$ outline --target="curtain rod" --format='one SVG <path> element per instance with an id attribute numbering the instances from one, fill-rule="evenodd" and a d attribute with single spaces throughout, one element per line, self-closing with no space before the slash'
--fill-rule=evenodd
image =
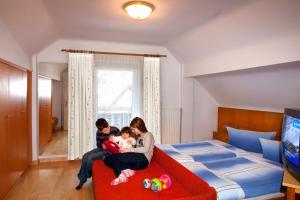
<path id="1" fill-rule="evenodd" d="M 130 53 L 126 53 L 110 52 L 105 52 L 95 51 L 83 50 L 67 49 L 63 49 L 60 51 L 64 52 L 75 53 L 82 53 L 95 54 L 99 54 L 116 55 L 120 55 L 135 56 L 152 57 L 167 57 L 167 55 L 153 54 L 142 54 Z"/>

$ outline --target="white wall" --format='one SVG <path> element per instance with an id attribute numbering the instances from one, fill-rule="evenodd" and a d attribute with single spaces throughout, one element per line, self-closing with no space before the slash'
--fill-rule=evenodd
<path id="1" fill-rule="evenodd" d="M 45 76 L 51 79 L 57 80 L 60 81 L 61 79 L 61 72 L 68 67 L 66 63 L 53 63 L 43 62 L 39 62 L 38 65 L 38 71 L 39 75 Z"/>
<path id="2" fill-rule="evenodd" d="M 26 55 L 22 48 L 19 45 L 10 33 L 3 22 L 0 19 L 0 58 L 1 58 L 15 64 L 25 68 L 27 69 L 31 69 L 30 60 L 28 55 Z"/>
<path id="3" fill-rule="evenodd" d="M 39 114 L 38 95 L 38 81 L 37 62 L 37 56 L 35 55 L 33 55 L 32 60 L 32 158 L 33 160 L 37 160 L 38 158 L 38 154 L 39 150 L 38 148 L 39 134 L 38 136 L 39 130 Z"/>
<path id="4" fill-rule="evenodd" d="M 182 134 L 181 142 L 183 143 L 195 141 L 212 139 L 212 134 L 217 128 L 217 111 L 219 104 L 207 91 L 200 82 L 193 78 L 183 78 L 182 83 L 182 107 L 183 111 L 182 128 L 181 130 Z"/>
<path id="5" fill-rule="evenodd" d="M 53 117 L 57 117 L 58 118 L 58 122 L 57 127 L 58 128 L 62 126 L 62 82 L 60 81 L 52 80 L 52 114 Z"/>
<path id="6" fill-rule="evenodd" d="M 193 141 L 205 140 L 209 140 L 212 139 L 213 131 L 217 131 L 217 120 L 218 116 L 217 112 L 219 104 L 207 91 L 200 82 L 199 82 L 195 80 L 194 83 L 194 113 L 193 120 L 194 118 L 193 131 Z"/>
<path id="7" fill-rule="evenodd" d="M 193 120 L 194 114 L 194 81 L 196 81 L 192 78 L 186 78 L 182 77 L 182 104 L 182 118 L 181 137 L 181 142 L 184 143 L 193 141 L 193 130 L 194 118 Z"/>

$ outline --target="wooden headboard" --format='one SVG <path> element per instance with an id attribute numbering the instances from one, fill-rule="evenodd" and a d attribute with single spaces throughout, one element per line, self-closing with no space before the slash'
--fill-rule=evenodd
<path id="1" fill-rule="evenodd" d="M 225 127 L 228 126 L 235 128 L 248 130 L 259 131 L 275 131 L 276 133 L 275 140 L 281 140 L 281 133 L 283 117 L 283 113 L 271 112 L 252 110 L 238 109 L 232 108 L 218 107 L 218 128 L 217 133 L 214 133 L 214 138 L 217 139 L 215 135 L 219 136 L 223 141 L 227 141 L 228 136 L 227 135 L 227 131 Z"/>

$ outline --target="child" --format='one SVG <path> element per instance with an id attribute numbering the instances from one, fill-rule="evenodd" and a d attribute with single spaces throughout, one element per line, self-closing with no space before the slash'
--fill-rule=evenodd
<path id="1" fill-rule="evenodd" d="M 83 185 L 87 180 L 89 178 L 92 176 L 92 169 L 93 161 L 96 160 L 103 159 L 103 157 L 108 154 L 107 153 L 104 149 L 103 147 L 103 143 L 109 139 L 110 135 L 114 135 L 116 136 L 120 135 L 120 131 L 117 127 L 109 126 L 108 122 L 103 118 L 101 118 L 97 120 L 95 124 L 97 128 L 98 129 L 96 134 L 97 148 L 85 153 L 83 156 L 82 160 L 82 164 L 78 174 L 79 183 L 76 187 L 77 190 L 81 189 Z"/>
<path id="2" fill-rule="evenodd" d="M 113 140 L 113 142 L 117 143 L 120 148 L 134 148 L 132 147 L 136 144 L 136 140 L 132 137 L 132 135 L 130 127 L 123 127 L 121 130 L 121 136 L 113 136 L 113 135 L 109 138 Z"/>
<path id="3" fill-rule="evenodd" d="M 123 127 L 121 131 L 121 136 L 115 136 L 111 135 L 108 140 L 103 143 L 105 147 L 104 148 L 109 152 L 113 154 L 114 153 L 119 153 L 119 149 L 122 148 L 131 148 L 136 144 L 136 140 L 131 136 L 131 131 L 130 127 Z"/>

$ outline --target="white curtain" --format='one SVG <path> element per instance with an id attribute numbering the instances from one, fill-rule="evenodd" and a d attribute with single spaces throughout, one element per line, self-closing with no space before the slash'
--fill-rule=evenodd
<path id="1" fill-rule="evenodd" d="M 69 72 L 69 77 L 68 81 L 69 87 L 69 110 L 68 137 L 68 159 L 72 160 L 74 159 L 81 158 L 83 154 L 93 148 L 93 109 L 93 93 L 92 89 L 93 81 L 93 54 L 69 53 L 69 64 L 68 68 Z"/>
<path id="2" fill-rule="evenodd" d="M 143 57 L 137 56 L 108 55 L 107 55 L 99 54 L 95 56 L 94 88 L 95 102 L 95 118 L 103 117 L 107 119 L 111 125 L 121 128 L 124 126 L 128 126 L 132 118 L 138 116 L 142 116 L 142 92 L 143 86 L 142 82 L 143 70 Z"/>
<path id="3" fill-rule="evenodd" d="M 144 60 L 144 119 L 147 129 L 153 134 L 155 139 L 155 143 L 161 143 L 161 126 L 160 121 L 161 123 L 160 117 L 161 119 L 160 97 L 160 58 L 156 57 L 145 57 Z"/>

